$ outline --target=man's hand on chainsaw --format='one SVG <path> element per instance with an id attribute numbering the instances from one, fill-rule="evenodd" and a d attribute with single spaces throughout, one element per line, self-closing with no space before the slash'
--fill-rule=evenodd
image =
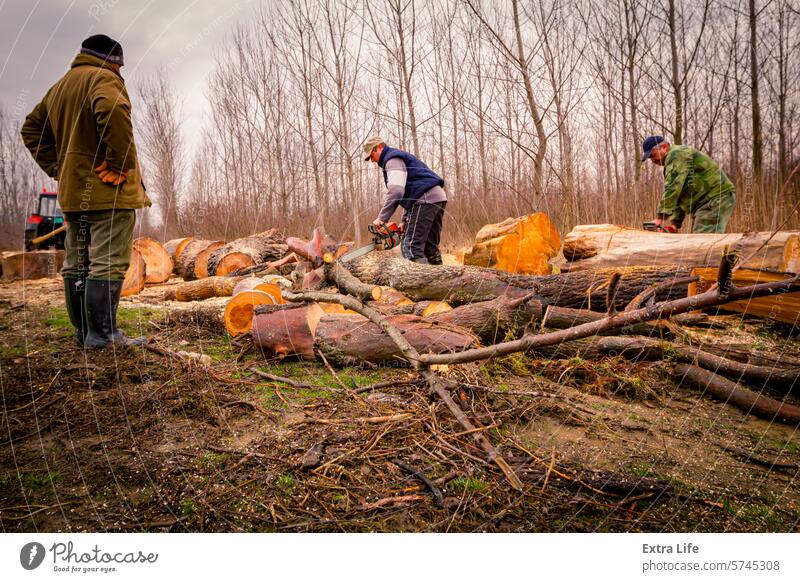
<path id="1" fill-rule="evenodd" d="M 660 218 L 656 218 L 651 221 L 647 221 L 655 227 L 653 230 L 659 232 L 671 233 L 673 234 L 677 232 L 677 229 L 670 221 Z"/>
<path id="2" fill-rule="evenodd" d="M 111 185 L 118 186 L 127 180 L 128 170 L 118 170 L 108 165 L 107 161 L 103 161 L 101 165 L 93 169 L 103 182 Z"/>

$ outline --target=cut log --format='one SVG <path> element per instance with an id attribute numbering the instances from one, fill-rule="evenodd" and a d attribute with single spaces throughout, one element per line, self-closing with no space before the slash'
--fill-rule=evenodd
<path id="1" fill-rule="evenodd" d="M 414 301 L 427 300 L 442 300 L 454 305 L 490 300 L 503 295 L 513 298 L 525 297 L 532 293 L 543 303 L 578 309 L 606 311 L 606 287 L 612 274 L 617 271 L 623 275 L 616 294 L 617 309 L 622 309 L 641 291 L 655 284 L 667 283 L 677 277 L 687 277 L 689 268 L 655 267 L 633 267 L 559 274 L 539 277 L 511 274 L 500 270 L 470 266 L 440 266 L 415 263 L 385 252 L 376 251 L 344 264 L 361 282 L 374 285 L 389 286 L 405 294 Z M 656 300 L 674 299 L 686 296 L 687 284 L 669 286 L 657 293 Z"/>
<path id="2" fill-rule="evenodd" d="M 146 264 L 146 283 L 161 283 L 169 279 L 173 271 L 173 262 L 169 254 L 159 242 L 149 237 L 143 237 L 134 240 L 132 245 L 142 256 Z"/>
<path id="3" fill-rule="evenodd" d="M 176 273 L 186 281 L 190 281 L 196 279 L 195 264 L 198 257 L 201 253 L 211 245 L 219 244 L 222 241 L 216 241 L 194 238 L 184 247 L 177 260 Z"/>
<path id="4" fill-rule="evenodd" d="M 325 314 L 321 307 L 315 304 L 306 305 L 281 305 L 276 309 L 265 312 L 257 311 L 253 321 L 251 332 L 255 345 L 259 346 L 266 358 L 294 356 L 313 361 L 316 357 L 314 349 L 314 340 L 319 321 Z"/>
<path id="5" fill-rule="evenodd" d="M 18 252 L 4 253 L 2 257 L 2 272 L 3 280 L 9 281 L 16 280 L 30 280 L 44 278 L 53 278 L 57 277 L 64 261 L 65 250 L 40 250 L 42 251 Z"/>
<path id="6" fill-rule="evenodd" d="M 423 318 L 427 318 L 435 315 L 452 311 L 453 307 L 446 302 L 442 301 L 423 301 L 415 304 L 412 313 Z"/>
<path id="7" fill-rule="evenodd" d="M 240 279 L 232 277 L 224 277 L 216 276 L 182 283 L 177 286 L 175 290 L 175 300 L 184 302 L 191 301 L 199 301 L 215 297 L 222 297 L 231 296 L 236 285 Z"/>
<path id="8" fill-rule="evenodd" d="M 521 337 L 526 326 L 533 322 L 541 320 L 543 309 L 541 302 L 531 298 L 524 297 L 515 299 L 505 296 L 501 296 L 492 300 L 467 304 L 433 315 L 431 319 L 437 322 L 461 327 L 470 331 L 488 343 L 495 343 L 511 337 Z"/>
<path id="9" fill-rule="evenodd" d="M 718 265 L 725 247 L 738 251 L 743 260 L 756 253 L 744 266 L 750 268 L 784 271 L 797 268 L 798 231 L 784 231 L 776 233 L 763 249 L 757 250 L 774 234 L 770 232 L 718 234 L 665 234 L 609 224 L 576 226 L 564 239 L 563 252 L 567 262 L 562 271 L 590 270 L 634 265 L 651 266 L 676 265 L 686 267 Z"/>
<path id="10" fill-rule="evenodd" d="M 233 293 L 234 298 L 238 294 L 247 291 L 258 291 L 266 293 L 273 298 L 273 303 L 278 304 L 285 303 L 281 295 L 281 286 L 291 287 L 291 285 L 289 281 L 281 277 L 276 277 L 269 280 L 265 278 L 247 277 L 239 281 L 234 288 Z"/>
<path id="11" fill-rule="evenodd" d="M 180 238 L 172 239 L 164 243 L 164 248 L 171 258 L 176 266 L 177 264 L 177 260 L 184 248 L 191 241 L 193 237 Z"/>
<path id="12" fill-rule="evenodd" d="M 224 241 L 214 241 L 214 242 L 198 253 L 195 259 L 194 266 L 194 276 L 198 279 L 204 278 L 209 276 L 208 266 L 208 262 L 211 255 L 214 252 L 225 245 Z"/>
<path id="13" fill-rule="evenodd" d="M 734 382 L 696 366 L 684 364 L 677 364 L 674 370 L 674 375 L 679 384 L 687 383 L 712 396 L 743 411 L 747 414 L 770 421 L 778 421 L 793 426 L 800 426 L 800 407 L 785 403 L 756 393 L 740 386 Z"/>
<path id="14" fill-rule="evenodd" d="M 272 294 L 259 290 L 246 290 L 234 294 L 228 302 L 225 309 L 224 318 L 226 328 L 229 334 L 234 337 L 247 332 L 251 329 L 254 316 L 254 307 L 261 305 L 274 305 L 284 302 L 278 293 L 277 300 Z"/>
<path id="15" fill-rule="evenodd" d="M 121 293 L 123 297 L 139 294 L 143 288 L 144 289 L 146 281 L 146 263 L 144 257 L 137 249 L 133 248 L 131 252 L 131 259 L 130 264 L 125 276 Z"/>
<path id="16" fill-rule="evenodd" d="M 402 354 L 397 346 L 379 326 L 360 315 L 327 315 L 320 320 L 316 330 L 314 347 L 322 353 L 329 362 L 338 365 L 355 365 L 365 362 L 377 363 L 403 360 Z M 477 346 L 477 337 L 464 328 L 424 320 L 413 315 L 388 316 L 387 321 L 401 330 L 405 339 L 420 353 L 448 353 Z"/>
<path id="17" fill-rule="evenodd" d="M 732 302 L 722 305 L 719 309 L 758 316 L 771 320 L 796 325 L 800 320 L 800 293 L 776 293 L 770 296 Z M 763 270 L 739 269 L 733 273 L 733 284 L 740 287 L 766 282 L 783 280 L 791 275 Z M 718 269 L 709 267 L 692 269 L 692 274 L 700 277 L 699 282 L 688 285 L 688 295 L 692 296 L 707 290 L 717 281 Z"/>
<path id="18" fill-rule="evenodd" d="M 553 270 L 549 260 L 557 255 L 561 246 L 561 240 L 558 232 L 545 213 L 540 212 L 525 216 L 507 219 L 497 224 L 486 225 L 479 230 L 473 247 L 464 252 L 464 264 L 485 267 L 491 267 L 518 274 L 542 275 L 552 274 Z"/>
<path id="19" fill-rule="evenodd" d="M 210 254 L 208 262 L 208 275 L 224 275 L 245 268 L 259 264 L 280 259 L 287 254 L 288 248 L 283 242 L 283 238 L 275 228 L 264 232 L 235 240 L 217 249 Z"/>
<path id="20" fill-rule="evenodd" d="M 380 303 L 393 306 L 397 306 L 414 305 L 414 302 L 404 294 L 390 287 L 385 286 L 381 288 L 381 296 L 379 300 Z"/>
<path id="21" fill-rule="evenodd" d="M 336 286 L 342 291 L 363 301 L 379 301 L 382 291 L 381 287 L 376 285 L 369 285 L 362 282 L 351 274 L 346 268 L 337 263 L 325 263 L 323 271 L 325 277 L 328 282 Z"/>
<path id="22" fill-rule="evenodd" d="M 565 329 L 601 319 L 607 314 L 592 311 L 568 308 L 551 305 L 546 308 L 541 326 L 553 329 Z M 669 335 L 669 330 L 662 325 L 659 319 L 652 322 L 644 322 L 608 332 L 613 335 L 617 334 L 650 336 Z"/>

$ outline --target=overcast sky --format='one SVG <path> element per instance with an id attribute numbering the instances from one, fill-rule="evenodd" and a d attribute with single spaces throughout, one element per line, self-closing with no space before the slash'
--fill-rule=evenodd
<path id="1" fill-rule="evenodd" d="M 82 40 L 90 35 L 102 33 L 118 40 L 124 48 L 125 64 L 122 71 L 132 94 L 137 77 L 154 73 L 162 66 L 167 68 L 173 85 L 182 102 L 187 137 L 193 146 L 207 111 L 205 96 L 206 78 L 213 68 L 215 56 L 225 38 L 237 24 L 245 22 L 262 0 L 0 0 L 0 105 L 15 119 L 22 119 L 68 68 L 79 49 Z"/>

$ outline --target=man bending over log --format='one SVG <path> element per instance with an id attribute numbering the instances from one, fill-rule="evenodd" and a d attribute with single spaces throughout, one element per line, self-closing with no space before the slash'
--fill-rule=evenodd
<path id="1" fill-rule="evenodd" d="M 401 228 L 405 234 L 401 247 L 402 253 L 405 258 L 418 263 L 441 265 L 442 261 L 439 245 L 444 212 L 447 201 L 443 179 L 412 154 L 395 148 L 388 147 L 380 136 L 371 136 L 364 143 L 365 161 L 373 161 L 382 169 L 387 191 L 385 203 L 377 219 L 372 223 L 379 228 L 390 219 L 399 204 L 404 210 Z"/>
<path id="2" fill-rule="evenodd" d="M 735 205 L 735 195 L 734 186 L 715 161 L 705 154 L 693 148 L 683 145 L 671 145 L 661 136 L 651 136 L 644 139 L 642 163 L 649 158 L 655 165 L 663 166 L 665 180 L 663 193 L 654 223 L 660 230 L 673 233 L 679 229 L 686 215 L 692 215 L 692 233 L 723 233 Z"/>

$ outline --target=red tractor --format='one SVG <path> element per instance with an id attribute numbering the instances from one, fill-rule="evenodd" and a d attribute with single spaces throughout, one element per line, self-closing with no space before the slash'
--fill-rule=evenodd
<path id="1" fill-rule="evenodd" d="M 57 193 L 44 189 L 38 195 L 36 211 L 28 217 L 25 230 L 25 250 L 30 251 L 51 248 L 64 249 L 65 231 L 63 230 L 38 244 L 33 243 L 34 239 L 48 234 L 58 229 L 64 225 L 64 218 L 57 199 Z"/>

